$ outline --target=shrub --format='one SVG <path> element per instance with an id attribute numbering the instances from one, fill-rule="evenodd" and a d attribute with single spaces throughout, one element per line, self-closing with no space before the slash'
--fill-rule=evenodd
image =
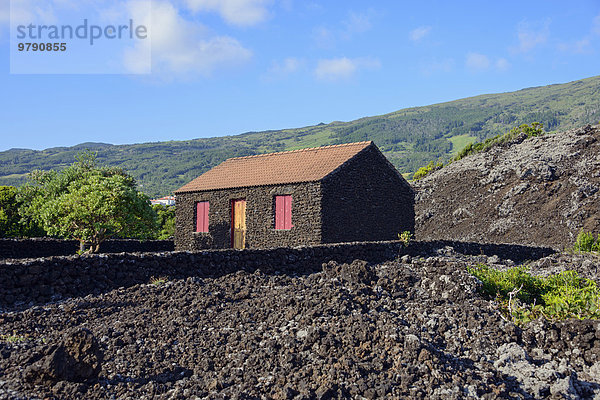
<path id="1" fill-rule="evenodd" d="M 156 277 L 152 276 L 150 279 L 150 284 L 156 286 L 161 286 L 167 283 L 168 282 L 168 278 L 166 277 Z"/>
<path id="2" fill-rule="evenodd" d="M 527 138 L 545 135 L 546 133 L 543 129 L 543 124 L 537 122 L 533 122 L 530 127 L 528 124 L 523 124 L 508 131 L 510 132 L 487 139 L 482 142 L 474 143 L 470 143 L 466 146 L 453 158 L 452 158 L 448 164 L 461 159 L 469 155 L 487 151 L 496 146 L 505 145 L 513 142 L 523 134 L 525 134 Z M 419 168 L 414 174 L 412 179 L 415 181 L 419 180 L 436 170 L 440 169 L 445 165 L 441 162 L 436 163 L 432 160 L 427 166 Z"/>
<path id="3" fill-rule="evenodd" d="M 12 333 L 14 334 L 1 334 L 0 337 L 0 342 L 9 343 L 15 343 L 22 342 L 26 340 L 26 336 L 19 335 L 14 332 Z"/>
<path id="4" fill-rule="evenodd" d="M 566 271 L 546 277 L 540 277 L 532 276 L 524 265 L 504 271 L 500 271 L 485 265 L 479 265 L 473 268 L 469 267 L 468 271 L 483 282 L 483 292 L 497 301 L 502 313 L 519 325 L 541 317 L 554 321 L 572 318 L 583 319 L 600 319 L 600 290 L 594 281 L 579 277 L 576 271 Z"/>
<path id="5" fill-rule="evenodd" d="M 402 245 L 406 247 L 409 245 L 413 238 L 413 234 L 409 231 L 402 231 L 404 232 L 398 234 L 398 239 L 401 243 Z"/>
<path id="6" fill-rule="evenodd" d="M 443 163 L 440 162 L 436 163 L 432 160 L 427 166 L 419 168 L 419 169 L 414 173 L 413 178 L 414 181 L 419 180 L 423 178 L 432 172 L 440 169 L 443 167 Z"/>
<path id="7" fill-rule="evenodd" d="M 493 147 L 510 143 L 517 139 L 520 135 L 525 134 L 527 138 L 545 135 L 546 133 L 543 129 L 543 124 L 535 122 L 530 126 L 526 123 L 512 129 L 507 133 L 486 139 L 485 141 L 473 144 L 469 144 L 464 148 L 454 157 L 453 161 L 459 160 L 469 155 L 487 151 Z"/>
<path id="8" fill-rule="evenodd" d="M 597 235 L 599 236 L 595 239 L 592 233 L 582 231 L 578 235 L 575 243 L 573 249 L 574 251 L 583 252 L 600 251 L 600 234 Z"/>

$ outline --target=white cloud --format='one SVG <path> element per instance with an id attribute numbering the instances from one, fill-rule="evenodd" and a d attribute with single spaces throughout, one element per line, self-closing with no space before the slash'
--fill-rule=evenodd
<path id="1" fill-rule="evenodd" d="M 559 43 L 557 47 L 561 51 L 573 53 L 578 54 L 592 53 L 594 51 L 593 42 L 595 40 L 595 36 L 600 36 L 600 14 L 593 18 L 590 31 L 582 39 L 569 42 L 563 42 Z"/>
<path id="2" fill-rule="evenodd" d="M 592 28 L 592 33 L 597 34 L 595 35 L 600 35 L 600 14 L 594 18 Z"/>
<path id="3" fill-rule="evenodd" d="M 356 72 L 357 66 L 353 61 L 347 58 L 340 58 L 336 59 L 319 60 L 317 67 L 315 70 L 315 74 L 318 79 L 325 80 L 335 80 L 346 79 L 352 76 Z"/>
<path id="4" fill-rule="evenodd" d="M 333 32 L 327 28 L 323 27 L 318 27 L 313 29 L 312 33 L 312 37 L 317 46 L 323 48 L 328 49 L 334 47 L 336 40 L 336 38 Z"/>
<path id="5" fill-rule="evenodd" d="M 480 72 L 492 69 L 501 72 L 505 71 L 509 69 L 511 65 L 509 61 L 505 58 L 501 57 L 494 60 L 486 55 L 474 52 L 469 52 L 466 57 L 465 62 L 466 67 L 473 72 Z"/>
<path id="6" fill-rule="evenodd" d="M 373 25 L 372 21 L 376 13 L 372 10 L 368 10 L 360 13 L 350 12 L 346 18 L 337 27 L 333 28 L 322 26 L 314 28 L 312 33 L 312 37 L 317 46 L 322 48 L 329 49 L 334 47 L 338 41 L 347 41 L 352 39 L 355 35 L 364 33 L 371 29 Z"/>
<path id="7" fill-rule="evenodd" d="M 271 80 L 280 79 L 292 74 L 296 72 L 301 69 L 304 65 L 304 60 L 293 57 L 288 57 L 281 61 L 274 61 L 271 66 L 267 72 L 263 77 L 266 80 Z"/>
<path id="8" fill-rule="evenodd" d="M 14 24 L 21 24 L 30 23 L 33 21 L 40 23 L 55 24 L 57 20 L 55 13 L 55 7 L 56 3 L 60 3 L 56 0 L 52 1 L 32 0 L 28 0 L 12 1 L 12 3 L 8 0 L 0 0 L 3 4 L 0 7 L 0 22 L 8 24 L 11 22 Z"/>
<path id="9" fill-rule="evenodd" d="M 558 49 L 561 51 L 573 53 L 578 54 L 582 54 L 590 52 L 592 50 L 591 43 L 589 36 L 582 39 L 571 42 L 563 42 L 558 44 Z"/>
<path id="10" fill-rule="evenodd" d="M 9 23 L 10 21 L 10 9 L 9 4 L 11 4 L 7 1 L 1 1 L 0 4 L 0 24 L 5 25 Z"/>
<path id="11" fill-rule="evenodd" d="M 347 18 L 343 23 L 347 35 L 351 35 L 355 33 L 362 33 L 367 31 L 371 29 L 372 25 L 373 12 L 370 11 L 360 13 L 350 12 Z"/>
<path id="12" fill-rule="evenodd" d="M 487 69 L 490 67 L 490 62 L 489 58 L 485 55 L 471 52 L 467 54 L 466 61 L 466 65 L 469 69 L 479 71 Z"/>
<path id="13" fill-rule="evenodd" d="M 429 76 L 438 73 L 445 73 L 449 72 L 453 70 L 456 61 L 452 58 L 446 58 L 441 60 L 435 59 L 427 62 L 421 63 L 420 68 L 420 73 L 425 76 Z"/>
<path id="14" fill-rule="evenodd" d="M 152 73 L 172 77 L 175 73 L 178 77 L 197 76 L 195 75 L 208 76 L 216 70 L 225 67 L 234 66 L 245 62 L 252 57 L 251 51 L 245 48 L 236 39 L 226 36 L 212 36 L 204 26 L 184 19 L 173 5 L 167 1 L 154 1 L 152 7 L 152 18 L 149 33 L 150 41 L 143 41 L 138 48 L 132 49 L 125 55 L 124 60 L 128 68 L 133 72 L 138 72 L 140 66 L 137 55 L 144 53 L 147 49 L 140 46 L 151 46 L 152 53 Z M 139 15 L 136 19 L 144 21 L 148 18 Z"/>
<path id="15" fill-rule="evenodd" d="M 432 27 L 430 26 L 421 26 L 410 31 L 409 36 L 410 40 L 417 42 L 419 41 L 428 35 L 431 31 Z"/>
<path id="16" fill-rule="evenodd" d="M 496 69 L 497 69 L 500 71 L 505 71 L 509 69 L 510 67 L 510 63 L 504 58 L 500 58 L 496 60 L 495 65 Z"/>
<path id="17" fill-rule="evenodd" d="M 266 20 L 269 16 L 268 7 L 274 0 L 185 0 L 189 8 L 194 12 L 203 11 L 208 11 L 217 12 L 226 21 L 230 24 L 240 26 L 250 26 L 258 24 Z"/>
<path id="18" fill-rule="evenodd" d="M 11 21 L 18 24 L 34 21 L 54 24 L 58 22 L 56 15 L 65 10 L 84 10 L 92 8 L 100 18 L 130 17 L 149 27 L 149 40 L 137 41 L 136 45 L 125 50 L 122 61 L 127 71 L 134 73 L 148 72 L 148 53 L 151 49 L 152 61 L 152 72 L 165 76 L 207 76 L 219 69 L 244 63 L 252 57 L 252 53 L 233 37 L 215 34 L 201 24 L 185 18 L 175 5 L 175 0 L 152 0 L 152 16 L 148 15 L 148 0 L 129 0 L 125 2 L 119 2 L 99 0 L 26 0 L 12 1 L 10 10 L 8 0 L 0 0 L 0 26 L 8 26 Z M 192 0 L 185 0 L 208 6 L 218 4 L 224 15 L 236 14 L 231 20 L 244 25 L 259 20 L 266 15 L 261 10 L 272 0 L 225 0 L 216 2 Z"/>
<path id="19" fill-rule="evenodd" d="M 517 30 L 517 33 L 519 44 L 517 51 L 523 53 L 528 53 L 538 46 L 546 43 L 549 35 L 549 27 L 550 23 L 547 19 L 545 22 L 541 23 L 532 24 L 524 22 L 520 23 Z"/>
<path id="20" fill-rule="evenodd" d="M 352 77 L 361 69 L 375 69 L 380 67 L 380 63 L 378 59 L 364 58 L 359 58 L 351 59 L 344 57 L 340 58 L 326 59 L 319 60 L 315 69 L 314 73 L 317 79 L 327 81 L 335 81 L 346 80 Z"/>

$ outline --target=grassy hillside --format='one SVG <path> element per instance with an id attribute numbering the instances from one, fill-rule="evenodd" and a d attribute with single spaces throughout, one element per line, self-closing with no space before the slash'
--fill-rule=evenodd
<path id="1" fill-rule="evenodd" d="M 469 143 L 497 135 L 523 123 L 542 122 L 548 131 L 560 131 L 600 121 L 600 76 L 568 83 L 531 88 L 509 93 L 484 95 L 428 106 L 405 109 L 385 115 L 363 118 L 349 122 L 336 122 L 301 128 L 249 133 L 225 137 L 116 146 L 102 143 L 86 143 L 71 147 L 52 148 L 41 151 L 14 149 L 0 153 L 0 185 L 19 185 L 25 182 L 27 173 L 34 169 L 62 168 L 73 162 L 75 154 L 84 149 L 94 149 L 102 163 L 123 168 L 136 177 L 142 189 L 151 196 L 168 194 L 218 163 L 230 157 L 368 140 L 374 141 L 401 173 L 411 173 L 431 160 L 450 158 Z"/>

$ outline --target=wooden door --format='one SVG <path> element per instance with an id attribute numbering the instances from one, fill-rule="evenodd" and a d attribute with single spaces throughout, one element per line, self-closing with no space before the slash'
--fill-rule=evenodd
<path id="1" fill-rule="evenodd" d="M 245 248 L 246 219 L 246 200 L 232 200 L 232 224 L 231 228 L 232 234 L 232 247 L 235 249 L 241 249 Z"/>

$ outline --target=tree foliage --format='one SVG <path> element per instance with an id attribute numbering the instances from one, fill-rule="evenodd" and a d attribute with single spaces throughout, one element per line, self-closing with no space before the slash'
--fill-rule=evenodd
<path id="1" fill-rule="evenodd" d="M 173 238 L 175 229 L 175 206 L 169 206 L 158 204 L 152 206 L 157 216 L 157 233 L 154 239 L 163 240 L 168 240 Z"/>
<path id="2" fill-rule="evenodd" d="M 103 241 L 112 237 L 125 237 L 148 238 L 155 234 L 155 214 L 150 206 L 147 196 L 137 190 L 135 180 L 121 169 L 96 166 L 96 153 L 84 152 L 76 156 L 76 162 L 62 171 L 33 171 L 30 175 L 30 183 L 22 188 L 20 195 L 23 203 L 21 209 L 22 213 L 41 225 L 49 235 L 80 240 L 82 251 L 96 252 Z"/>
<path id="3" fill-rule="evenodd" d="M 21 221 L 21 217 L 19 213 L 19 208 L 21 204 L 17 199 L 18 189 L 11 186 L 0 186 L 0 238 L 11 237 L 19 237 L 42 236 L 44 235 L 44 231 L 34 223 L 26 221 Z"/>

